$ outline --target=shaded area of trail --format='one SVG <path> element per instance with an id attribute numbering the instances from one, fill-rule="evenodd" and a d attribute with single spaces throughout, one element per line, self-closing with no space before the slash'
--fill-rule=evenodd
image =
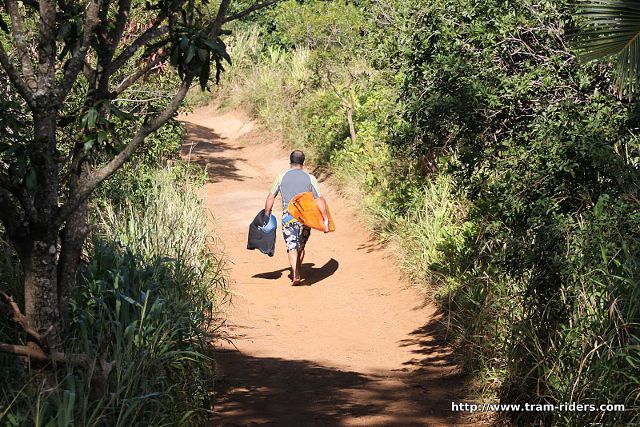
<path id="1" fill-rule="evenodd" d="M 307 426 L 324 425 L 464 425 L 473 423 L 450 411 L 451 402 L 460 402 L 465 396 L 464 379 L 457 364 L 438 333 L 438 323 L 434 306 L 424 304 L 421 296 L 402 281 L 387 250 L 374 242 L 359 223 L 356 211 L 326 181 L 319 184 L 334 216 L 338 231 L 328 234 L 312 232 L 302 272 L 307 286 L 291 287 L 287 260 L 279 230 L 275 256 L 270 258 L 256 251 L 246 251 L 247 226 L 262 207 L 272 180 L 281 171 L 288 168 L 288 153 L 264 137 L 249 118 L 240 112 L 222 113 L 208 106 L 182 118 L 189 130 L 182 155 L 205 167 L 211 180 L 200 190 L 215 219 L 211 226 L 221 238 L 232 265 L 230 270 L 234 295 L 225 330 L 230 341 L 218 345 L 219 380 L 217 386 L 216 425 L 242 426 L 247 425 Z"/>

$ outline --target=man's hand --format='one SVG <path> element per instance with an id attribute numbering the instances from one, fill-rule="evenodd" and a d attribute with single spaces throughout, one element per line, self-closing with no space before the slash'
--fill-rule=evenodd
<path id="1" fill-rule="evenodd" d="M 315 200 L 324 220 L 324 232 L 327 233 L 330 231 L 329 226 L 329 222 L 326 203 L 325 199 L 321 197 L 317 197 Z"/>

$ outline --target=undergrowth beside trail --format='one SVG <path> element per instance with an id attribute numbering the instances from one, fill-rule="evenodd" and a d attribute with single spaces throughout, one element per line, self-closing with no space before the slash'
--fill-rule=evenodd
<path id="1" fill-rule="evenodd" d="M 580 63 L 570 49 L 565 33 L 583 25 L 568 14 L 565 0 L 506 3 L 493 0 L 456 1 L 414 0 L 405 2 L 335 1 L 287 2 L 236 30 L 229 42 L 234 64 L 222 86 L 213 94 L 225 107 L 243 106 L 290 146 L 305 150 L 318 170 L 330 172 L 356 201 L 366 207 L 373 228 L 382 239 L 400 246 L 400 265 L 414 281 L 428 289 L 445 315 L 454 347 L 479 386 L 477 399 L 507 403 L 558 404 L 572 402 L 591 405 L 624 403 L 626 411 L 518 412 L 501 414 L 517 425 L 630 425 L 640 418 L 639 336 L 640 216 L 638 208 L 640 189 L 638 104 L 620 101 L 610 94 L 607 65 Z M 295 21 L 292 16 L 313 18 Z"/>
<path id="2" fill-rule="evenodd" d="M 195 194 L 198 181 L 188 167 L 179 163 L 171 168 L 140 166 L 143 179 L 130 170 L 117 180 L 139 180 L 125 188 L 145 188 L 134 197 L 127 198 L 119 191 L 111 197 L 109 191 L 103 191 L 95 203 L 100 207 L 98 216 L 94 220 L 85 260 L 71 302 L 71 325 L 67 333 L 66 351 L 95 358 L 95 363 L 89 370 L 83 366 L 58 366 L 52 375 L 42 376 L 37 365 L 26 367 L 15 356 L 0 355 L 0 403 L 0 419 L 3 425 L 109 426 L 154 425 L 206 425 L 211 416 L 215 366 L 212 344 L 222 303 L 227 295 L 224 259 L 212 252 L 219 246 L 207 230 L 207 216 L 202 202 Z M 19 284 L 20 270 L 10 252 L 3 252 L 0 281 L 8 291 Z M 0 325 L 0 338 L 7 342 L 15 333 L 15 327 L 3 321 Z"/>

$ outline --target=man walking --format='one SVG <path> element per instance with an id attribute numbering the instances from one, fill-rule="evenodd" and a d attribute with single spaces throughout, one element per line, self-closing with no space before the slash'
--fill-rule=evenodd
<path id="1" fill-rule="evenodd" d="M 281 194 L 283 209 L 282 225 L 284 238 L 292 271 L 292 285 L 296 286 L 301 284 L 301 276 L 300 271 L 305 254 L 305 246 L 312 230 L 298 221 L 287 212 L 289 201 L 297 195 L 304 192 L 312 192 L 324 219 L 325 233 L 329 231 L 329 224 L 326 209 L 326 204 L 319 191 L 317 179 L 303 170 L 305 157 L 303 151 L 295 150 L 290 155 L 290 168 L 279 175 L 273 183 L 265 203 L 265 214 L 269 217 L 277 194 Z"/>

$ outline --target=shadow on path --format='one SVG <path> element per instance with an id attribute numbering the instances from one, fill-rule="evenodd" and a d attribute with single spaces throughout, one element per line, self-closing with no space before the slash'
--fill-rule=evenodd
<path id="1" fill-rule="evenodd" d="M 217 356 L 219 365 L 223 367 L 218 376 L 216 388 L 216 419 L 224 426 L 265 425 L 290 426 L 323 426 L 344 425 L 345 419 L 356 420 L 361 419 L 364 425 L 422 426 L 427 425 L 456 425 L 457 414 L 442 409 L 450 407 L 450 384 L 459 381 L 459 374 L 454 373 L 428 384 L 422 379 L 401 373 L 392 378 L 383 373 L 364 374 L 320 365 L 312 361 L 250 356 L 237 351 L 218 351 Z M 392 406 L 406 400 L 422 402 L 418 410 L 408 408 L 401 412 Z"/>
<path id="2" fill-rule="evenodd" d="M 416 356 L 392 372 L 375 370 L 367 374 L 326 366 L 313 361 L 251 356 L 238 351 L 224 350 L 217 352 L 219 371 L 216 386 L 216 420 L 223 426 L 269 425 L 284 426 L 325 426 L 350 425 L 397 426 L 478 425 L 479 418 L 451 411 L 451 402 L 458 403 L 465 394 L 466 378 L 450 352 L 443 349 L 441 316 L 439 316 L 411 333 L 411 337 L 399 342 L 399 346 L 414 346 L 412 353 Z M 251 339 L 244 334 L 251 331 L 241 330 L 242 337 Z M 406 401 L 414 404 L 405 406 Z"/>
<path id="3" fill-rule="evenodd" d="M 443 314 L 439 311 L 430 322 L 410 333 L 410 338 L 405 339 L 400 342 L 400 346 L 405 347 L 415 347 L 410 351 L 416 356 L 402 364 L 414 368 L 418 372 L 430 369 L 434 367 L 449 367 L 453 368 L 461 365 L 460 360 L 456 359 L 450 350 L 443 350 L 443 343 L 447 342 L 447 334 L 446 327 L 443 322 Z"/>
<path id="4" fill-rule="evenodd" d="M 246 159 L 237 158 L 235 153 L 229 158 L 223 154 L 243 149 L 241 148 L 232 146 L 225 142 L 225 139 L 209 128 L 188 122 L 183 122 L 187 130 L 187 136 L 181 148 L 181 154 L 184 159 L 200 166 L 206 171 L 210 182 L 214 183 L 223 181 L 228 179 L 238 181 L 243 181 L 247 178 L 239 173 L 237 162 L 246 161 Z"/>
<path id="5" fill-rule="evenodd" d="M 303 278 L 302 286 L 311 286 L 333 275 L 338 270 L 339 262 L 331 257 L 323 266 L 315 268 L 315 263 L 302 263 L 301 274 Z M 251 277 L 271 280 L 275 280 L 280 279 L 285 272 L 288 272 L 288 277 L 291 278 L 291 267 L 287 267 L 281 269 L 263 273 L 256 274 Z"/>

